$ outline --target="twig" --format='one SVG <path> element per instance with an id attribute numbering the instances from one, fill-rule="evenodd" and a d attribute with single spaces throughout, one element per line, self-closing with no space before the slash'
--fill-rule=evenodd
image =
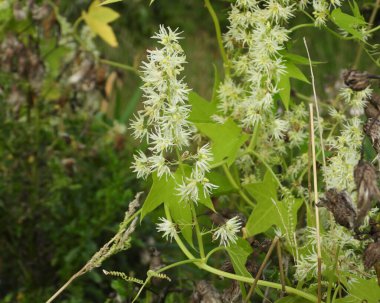
<path id="1" fill-rule="evenodd" d="M 285 293 L 286 295 L 285 282 L 285 278 L 283 264 L 282 260 L 281 243 L 279 240 L 277 243 L 277 252 L 279 265 L 280 275 L 280 279 L 282 287 L 282 289 L 281 298 Z"/>
<path id="2" fill-rule="evenodd" d="M 55 292 L 53 296 L 48 299 L 49 300 L 45 302 L 47 303 L 50 303 L 54 301 L 71 283 L 77 278 L 84 274 L 85 273 L 86 265 L 82 268 L 69 279 L 59 290 Z"/>
<path id="3" fill-rule="evenodd" d="M 309 64 L 311 74 L 313 93 L 315 106 L 316 108 L 318 125 L 320 141 L 322 154 L 323 162 L 323 166 L 325 169 L 326 165 L 326 161 L 324 149 L 323 136 L 323 129 L 322 129 L 320 116 L 318 102 L 315 86 L 315 80 L 313 72 L 312 64 L 309 51 L 305 37 L 303 39 L 305 47 L 307 52 Z"/>
<path id="4" fill-rule="evenodd" d="M 260 277 L 275 247 L 276 246 L 279 239 L 277 236 L 276 236 L 272 242 L 272 243 L 260 267 L 250 288 L 246 298 L 244 302 L 247 303 L 248 303 L 250 298 L 253 294 L 255 290 L 255 288 Z"/>
<path id="5" fill-rule="evenodd" d="M 125 215 L 124 221 L 120 224 L 118 232 L 114 236 L 111 240 L 110 240 L 98 250 L 84 266 L 76 273 L 57 291 L 45 302 L 50 303 L 58 297 L 75 279 L 101 265 L 103 261 L 120 251 L 126 248 L 125 244 L 127 240 L 135 228 L 139 215 L 142 211 L 142 209 L 136 210 L 139 205 L 139 199 L 142 194 L 142 192 L 136 194 L 135 199 L 129 204 L 129 208 Z"/>
<path id="6" fill-rule="evenodd" d="M 309 106 L 310 110 L 310 125 L 311 137 L 312 147 L 313 169 L 314 192 L 315 211 L 316 223 L 317 250 L 318 282 L 318 303 L 322 302 L 321 301 L 321 254 L 320 233 L 319 216 L 318 207 L 316 204 L 318 200 L 317 176 L 316 163 L 315 143 L 314 132 L 314 123 L 313 118 L 314 120 L 313 110 L 313 106 L 310 102 Z"/>
<path id="7" fill-rule="evenodd" d="M 311 140 L 309 140 L 308 145 L 308 164 L 307 168 L 308 178 L 308 190 L 309 198 L 310 208 L 312 208 L 312 171 L 311 173 L 312 167 L 312 160 L 311 162 L 312 155 L 312 151 Z M 309 124 L 309 133 L 311 133 L 311 129 Z"/>

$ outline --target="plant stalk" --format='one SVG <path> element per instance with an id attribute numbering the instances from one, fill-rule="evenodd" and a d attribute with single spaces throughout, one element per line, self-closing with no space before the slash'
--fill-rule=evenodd
<path id="1" fill-rule="evenodd" d="M 246 298 L 244 302 L 247 303 L 248 303 L 250 298 L 254 293 L 256 286 L 261 275 L 274 249 L 277 245 L 279 238 L 276 236 L 272 242 L 270 247 L 259 269 L 251 286 L 248 293 Z"/>
<path id="2" fill-rule="evenodd" d="M 312 147 L 313 169 L 313 177 L 314 191 L 315 213 L 316 225 L 317 249 L 318 283 L 318 303 L 320 303 L 322 295 L 321 292 L 321 249 L 320 232 L 319 213 L 317 204 L 318 200 L 317 174 L 316 165 L 315 141 L 314 134 L 314 123 L 313 106 L 310 102 L 309 106 L 310 112 L 310 123 L 311 139 Z"/>

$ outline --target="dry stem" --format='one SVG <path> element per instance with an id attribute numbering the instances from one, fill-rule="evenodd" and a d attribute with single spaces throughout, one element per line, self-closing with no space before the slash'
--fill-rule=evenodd
<path id="1" fill-rule="evenodd" d="M 303 39 L 305 47 L 307 52 L 312 82 L 313 93 L 314 101 L 316 109 L 318 125 L 319 135 L 320 139 L 321 149 L 323 161 L 323 166 L 325 169 L 326 165 L 326 161 L 324 149 L 323 132 L 320 116 L 318 102 L 315 86 L 315 80 L 309 50 L 307 45 L 305 37 Z"/>
<path id="2" fill-rule="evenodd" d="M 270 247 L 267 253 L 263 262 L 260 267 L 250 288 L 246 298 L 244 302 L 246 303 L 249 302 L 249 299 L 253 294 L 258 281 L 268 261 L 279 239 L 277 236 L 276 236 L 272 242 Z"/>
<path id="3" fill-rule="evenodd" d="M 312 151 L 313 165 L 314 197 L 315 207 L 316 229 L 317 245 L 318 279 L 318 303 L 322 302 L 321 301 L 321 250 L 320 235 L 320 231 L 319 216 L 318 207 L 316 204 L 318 200 L 317 174 L 316 165 L 315 141 L 314 132 L 314 124 L 313 105 L 309 103 L 310 113 L 310 125 L 311 135 Z"/>
<path id="4" fill-rule="evenodd" d="M 136 194 L 135 199 L 129 204 L 129 208 L 128 212 L 126 212 L 124 220 L 120 225 L 119 229 L 115 236 L 104 245 L 100 250 L 96 252 L 86 264 L 76 273 L 58 290 L 45 302 L 50 303 L 54 301 L 75 279 L 101 265 L 104 260 L 117 253 L 127 248 L 126 245 L 128 239 L 133 232 L 135 228 L 138 219 L 138 215 L 141 213 L 141 209 L 137 211 L 136 210 L 139 205 L 139 199 L 142 193 Z"/>
<path id="5" fill-rule="evenodd" d="M 285 278 L 283 265 L 282 256 L 281 247 L 281 243 L 279 240 L 277 243 L 277 251 L 279 266 L 280 273 L 280 277 L 282 288 L 282 292 L 281 297 L 286 293 L 285 282 Z"/>

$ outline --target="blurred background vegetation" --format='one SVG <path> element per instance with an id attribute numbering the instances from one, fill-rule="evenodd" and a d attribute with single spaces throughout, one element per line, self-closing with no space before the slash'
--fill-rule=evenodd
<path id="1" fill-rule="evenodd" d="M 138 68 L 148 49 L 153 47 L 151 37 L 161 24 L 180 28 L 186 38 L 182 44 L 187 55 L 186 78 L 191 88 L 205 98 L 210 98 L 214 79 L 214 66 L 223 73 L 212 21 L 202 1 L 186 0 L 177 1 L 157 0 L 149 7 L 149 0 L 128 0 L 111 5 L 122 16 L 111 25 L 119 41 L 119 48 L 108 47 L 101 39 L 88 39 L 89 32 L 81 31 L 78 38 L 72 34 L 72 29 L 82 10 L 86 10 L 92 1 L 64 1 L 2 0 L 0 4 L 0 240 L 0 302 L 43 302 L 90 258 L 114 233 L 135 193 L 144 189 L 130 169 L 132 154 L 137 145 L 128 134 L 128 120 L 140 105 L 140 81 L 135 73 L 104 64 L 100 59 L 106 59 Z M 331 99 L 342 69 L 351 67 L 358 48 L 353 42 L 340 40 L 325 31 L 311 28 L 296 31 L 292 53 L 306 55 L 302 39 L 306 35 L 313 60 L 325 62 L 315 67 L 318 95 Z M 60 298 L 59 302 L 119 302 L 128 291 L 125 284 L 117 280 L 111 281 L 99 271 L 91 272 L 73 283 Z M 160 250 L 163 246 L 160 239 L 149 236 L 154 230 L 153 224 L 145 224 L 135 234 L 130 251 L 107 260 L 106 267 L 128 272 L 146 272 L 152 253 L 148 248 L 152 244 Z M 229 1 L 212 1 L 222 27 L 226 29 Z M 363 54 L 359 68 L 376 73 L 376 66 Z M 363 14 L 368 21 L 372 2 L 359 2 Z M 295 89 L 309 97 L 312 88 L 295 82 Z M 294 24 L 300 23 L 303 19 L 295 19 Z"/>

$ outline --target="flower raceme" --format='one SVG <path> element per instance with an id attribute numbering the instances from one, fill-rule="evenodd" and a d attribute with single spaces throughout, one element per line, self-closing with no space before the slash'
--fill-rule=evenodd
<path id="1" fill-rule="evenodd" d="M 177 189 L 180 201 L 192 201 L 197 203 L 199 199 L 199 188 L 205 195 L 211 193 L 212 188 L 217 188 L 205 178 L 205 173 L 209 171 L 213 156 L 209 144 L 200 147 L 195 155 L 191 155 L 184 149 L 189 146 L 194 135 L 194 127 L 188 120 L 190 109 L 188 102 L 188 94 L 190 90 L 181 75 L 186 59 L 185 55 L 179 43 L 181 33 L 161 25 L 159 31 L 152 38 L 157 40 L 161 47 L 148 51 L 147 61 L 142 63 L 141 69 L 143 84 L 142 88 L 144 101 L 144 108 L 135 115 L 131 127 L 135 138 L 148 143 L 148 150 L 145 154 L 141 149 L 134 156 L 134 162 L 132 166 L 138 178 L 146 179 L 151 173 L 156 173 L 158 177 L 173 177 L 173 172 L 184 161 L 190 161 L 193 166 L 190 176 L 183 178 Z M 184 153 L 177 161 L 173 160 L 180 152 Z"/>

